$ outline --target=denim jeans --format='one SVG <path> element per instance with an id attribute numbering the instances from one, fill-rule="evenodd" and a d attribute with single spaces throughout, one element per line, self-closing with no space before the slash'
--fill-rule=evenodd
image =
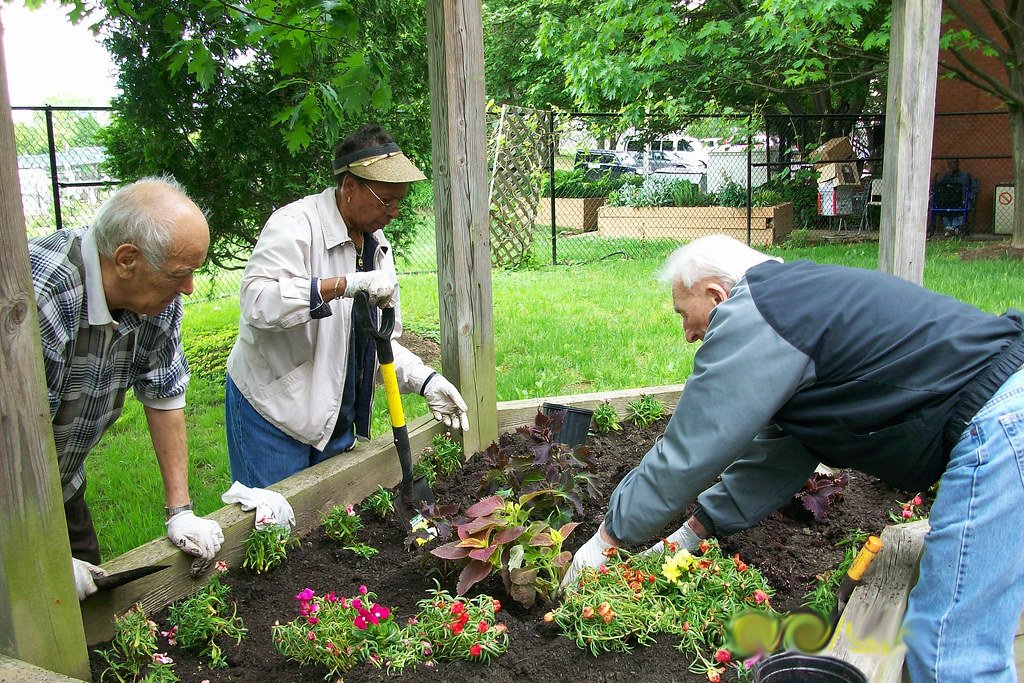
<path id="1" fill-rule="evenodd" d="M 231 477 L 246 486 L 264 488 L 337 454 L 351 449 L 356 442 L 352 424 L 338 426 L 323 452 L 287 435 L 260 415 L 240 392 L 228 375 L 225 396 L 225 412 L 228 449 Z"/>
<path id="2" fill-rule="evenodd" d="M 911 593 L 904 622 L 907 666 L 913 683 L 932 681 L 981 681 L 999 683 L 1017 681 L 1012 645 L 1024 601 L 1024 370 L 1018 370 L 974 416 L 953 450 L 930 514 L 931 531 L 926 535 L 919 580 Z"/>

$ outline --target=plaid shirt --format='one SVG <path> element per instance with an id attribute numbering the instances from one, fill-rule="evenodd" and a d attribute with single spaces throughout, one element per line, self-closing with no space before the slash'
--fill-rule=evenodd
<path id="1" fill-rule="evenodd" d="M 85 482 L 85 457 L 121 413 L 127 388 L 131 386 L 140 402 L 149 407 L 168 410 L 183 407 L 189 372 L 181 344 L 180 329 L 183 312 L 180 296 L 159 316 L 140 315 L 126 310 L 109 311 L 103 291 L 98 254 L 92 234 L 86 230 L 63 230 L 29 241 L 29 254 L 39 318 L 49 405 L 65 502 L 70 498 Z"/>

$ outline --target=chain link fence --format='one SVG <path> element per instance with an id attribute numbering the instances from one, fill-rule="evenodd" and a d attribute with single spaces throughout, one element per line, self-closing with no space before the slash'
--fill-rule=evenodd
<path id="1" fill-rule="evenodd" d="M 661 258 L 685 240 L 723 232 L 757 247 L 776 244 L 798 231 L 868 234 L 877 231 L 880 217 L 885 116 L 881 115 L 729 117 L 694 116 L 677 123 L 652 118 L 642 130 L 625 126 L 619 117 L 608 114 L 570 114 L 506 108 L 488 114 L 488 180 L 492 209 L 492 243 L 502 245 L 501 267 L 518 268 L 587 262 L 608 258 Z M 107 107 L 15 107 L 15 131 L 23 201 L 29 238 L 62 228 L 85 226 L 118 181 L 105 174 L 101 131 L 112 113 Z M 1007 112 L 936 113 L 929 218 L 930 236 L 978 233 L 1008 234 L 1012 229 L 1013 175 Z M 437 272 L 432 184 L 414 183 L 396 228 L 405 235 L 395 256 L 401 274 Z M 192 302 L 237 295 L 242 270 L 206 268 L 197 278 Z M 952 209 L 947 189 L 958 182 L 962 195 L 953 187 Z"/>

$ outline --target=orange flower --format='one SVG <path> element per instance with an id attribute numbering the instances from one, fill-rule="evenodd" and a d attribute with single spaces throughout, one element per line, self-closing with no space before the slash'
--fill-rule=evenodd
<path id="1" fill-rule="evenodd" d="M 706 554 L 711 547 L 710 543 L 706 540 L 702 540 L 698 547 L 701 554 Z"/>
<path id="2" fill-rule="evenodd" d="M 604 617 L 611 612 L 611 608 L 609 602 L 602 602 L 597 609 L 598 614 Z"/>
<path id="3" fill-rule="evenodd" d="M 603 615 L 603 621 L 607 624 L 611 622 L 615 615 L 614 611 L 609 610 L 606 614 Z"/>
<path id="4" fill-rule="evenodd" d="M 637 591 L 641 590 L 641 584 L 637 581 L 633 581 L 629 583 L 629 588 L 634 591 Z"/>
<path id="5" fill-rule="evenodd" d="M 582 613 L 584 618 L 587 619 L 594 617 L 594 608 L 588 605 L 583 607 Z"/>
<path id="6" fill-rule="evenodd" d="M 547 623 L 549 623 L 553 622 L 555 618 L 555 614 L 553 611 L 549 611 L 543 616 L 543 620 Z"/>
<path id="7" fill-rule="evenodd" d="M 710 683 L 720 683 L 721 679 L 721 674 L 724 670 L 724 668 L 718 669 L 714 668 L 710 668 L 707 673 L 707 677 Z"/>
<path id="8" fill-rule="evenodd" d="M 618 552 L 618 548 L 613 546 L 605 549 L 602 554 L 606 557 L 609 558 L 616 556 Z"/>
<path id="9" fill-rule="evenodd" d="M 741 560 L 737 552 L 732 558 L 735 565 L 738 571 L 741 572 L 747 571 L 748 565 Z"/>

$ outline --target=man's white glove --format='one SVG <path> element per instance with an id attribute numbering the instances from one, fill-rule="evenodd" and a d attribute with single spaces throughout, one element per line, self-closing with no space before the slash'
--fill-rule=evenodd
<path id="1" fill-rule="evenodd" d="M 359 292 L 366 291 L 370 305 L 381 308 L 390 308 L 394 306 L 395 283 L 385 271 L 373 270 L 374 271 L 348 273 L 344 276 L 346 280 L 346 288 L 343 296 L 352 298 Z"/>
<path id="2" fill-rule="evenodd" d="M 226 504 L 239 503 L 244 512 L 255 510 L 255 528 L 259 530 L 270 525 L 277 525 L 287 527 L 295 527 L 295 516 L 292 508 L 284 496 L 279 493 L 264 489 L 246 487 L 236 480 L 232 485 L 221 497 L 222 501 Z"/>
<path id="3" fill-rule="evenodd" d="M 80 560 L 76 558 L 72 558 L 73 571 L 77 594 L 80 601 L 97 592 L 98 589 L 94 580 L 96 577 L 107 576 L 106 570 L 87 562 Z"/>
<path id="4" fill-rule="evenodd" d="M 664 539 L 658 542 L 641 553 L 643 555 L 662 552 L 664 549 L 664 540 L 666 540 L 676 544 L 678 551 L 683 549 L 691 551 L 695 550 L 700 544 L 702 540 L 690 527 L 686 522 L 681 527 Z"/>
<path id="5" fill-rule="evenodd" d="M 223 533 L 218 523 L 212 520 L 197 517 L 192 511 L 183 511 L 172 516 L 166 523 L 168 538 L 184 552 L 207 561 L 211 561 L 219 550 L 224 539 Z"/>
<path id="6" fill-rule="evenodd" d="M 444 423 L 446 427 L 466 431 L 469 427 L 467 412 L 467 405 L 454 385 L 439 374 L 435 374 L 428 381 L 422 392 L 427 402 L 434 419 Z"/>
<path id="7" fill-rule="evenodd" d="M 559 587 L 559 594 L 563 593 L 567 588 L 574 588 L 580 573 L 585 568 L 596 568 L 605 564 L 608 558 L 605 553 L 608 549 L 617 546 L 602 539 L 603 522 L 597 532 L 576 552 L 570 565 Z"/>

